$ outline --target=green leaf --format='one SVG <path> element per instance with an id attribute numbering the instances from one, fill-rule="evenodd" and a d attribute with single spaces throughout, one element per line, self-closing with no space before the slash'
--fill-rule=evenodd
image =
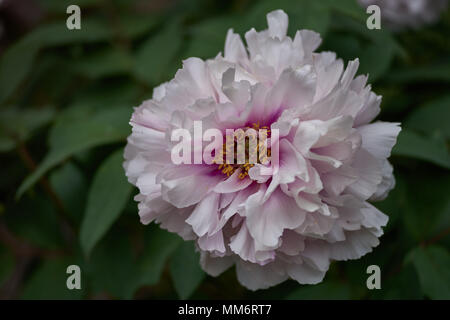
<path id="1" fill-rule="evenodd" d="M 338 2 L 334 0 L 322 0 L 322 2 L 327 4 L 332 10 L 341 14 L 343 14 L 365 23 L 368 16 L 365 12 L 365 11 L 356 1 L 352 0 L 341 0 Z"/>
<path id="2" fill-rule="evenodd" d="M 104 41 L 112 37 L 113 33 L 111 27 L 103 19 L 96 17 L 88 17 L 83 19 L 82 20 L 81 29 L 69 30 L 67 28 L 65 20 L 54 22 L 40 26 L 27 35 L 25 39 L 40 44 L 41 48 L 48 47 L 61 46 L 71 44 L 88 43 L 93 42 Z"/>
<path id="3" fill-rule="evenodd" d="M 92 284 L 92 289 L 95 294 L 107 294 L 115 298 L 126 299 L 131 299 L 135 286 L 135 281 L 138 275 L 136 260 L 133 254 L 133 250 L 128 235 L 117 228 L 116 233 L 111 233 L 106 236 L 93 251 L 87 262 L 86 268 L 87 273 Z"/>
<path id="4" fill-rule="evenodd" d="M 102 77 L 113 76 L 127 73 L 131 68 L 132 63 L 131 58 L 124 51 L 107 48 L 109 49 L 102 50 L 83 58 L 78 58 L 72 63 L 71 67 L 77 72 L 92 79 L 97 79 Z"/>
<path id="5" fill-rule="evenodd" d="M 350 299 L 350 288 L 347 284 L 343 283 L 337 283 L 329 281 L 313 286 L 303 286 L 288 295 L 287 298 L 289 300 L 345 300 Z"/>
<path id="6" fill-rule="evenodd" d="M 83 215 L 87 193 L 87 181 L 82 171 L 72 162 L 67 162 L 59 168 L 52 172 L 49 180 L 54 191 L 62 201 L 65 209 L 66 209 L 74 221 L 80 222 Z"/>
<path id="7" fill-rule="evenodd" d="M 156 225 L 145 226 L 144 240 L 142 252 L 135 260 L 132 255 L 132 250 L 128 238 L 124 237 L 119 237 L 115 234 L 109 233 L 92 252 L 89 263 L 89 271 L 94 285 L 95 291 L 100 292 L 106 290 L 115 297 L 119 297 L 125 299 L 132 299 L 135 291 L 142 286 L 149 286 L 157 284 L 160 279 L 167 260 L 180 244 L 183 240 L 176 235 L 161 229 Z"/>
<path id="8" fill-rule="evenodd" d="M 34 131 L 48 124 L 54 118 L 55 110 L 49 107 L 38 109 L 20 109 L 11 107 L 0 111 L 0 152 L 9 151 L 16 146 L 17 141 L 24 142 L 30 137 L 31 137 Z"/>
<path id="9" fill-rule="evenodd" d="M 406 156 L 430 162 L 448 169 L 450 169 L 450 156 L 444 140 L 438 136 L 436 137 L 430 137 L 422 136 L 412 131 L 403 129 L 399 134 L 397 142 L 392 151 L 392 155 Z"/>
<path id="10" fill-rule="evenodd" d="M 205 273 L 201 268 L 199 262 L 200 256 L 195 250 L 194 242 L 183 242 L 171 256 L 170 267 L 171 274 L 176 291 L 181 299 L 186 299 L 190 297 L 205 277 Z"/>
<path id="11" fill-rule="evenodd" d="M 31 278 L 25 286 L 22 295 L 22 299 L 31 300 L 58 299 L 58 300 L 81 299 L 85 294 L 86 284 L 82 268 L 81 270 L 81 290 L 76 289 L 68 290 L 66 283 L 67 279 L 70 275 L 66 273 L 68 265 L 78 265 L 79 262 L 73 259 L 67 258 L 58 258 L 56 259 L 48 259 L 42 262 L 42 263 L 33 274 Z"/>
<path id="12" fill-rule="evenodd" d="M 415 249 L 408 255 L 407 260 L 411 260 L 417 271 L 422 289 L 427 296 L 432 299 L 443 299 L 447 300 L 450 299 L 450 256 L 447 250 L 441 247 L 435 246 L 430 246 L 428 247 L 419 247 Z"/>
<path id="13" fill-rule="evenodd" d="M 1 247 L 3 248 L 0 248 L 0 288 L 2 287 L 5 282 L 12 272 L 13 272 L 15 263 L 14 262 L 14 257 L 5 247 Z"/>
<path id="14" fill-rule="evenodd" d="M 95 82 L 95 84 L 77 93 L 77 95 L 71 100 L 72 102 L 69 107 L 62 111 L 59 118 L 66 118 L 71 117 L 71 120 L 66 120 L 70 123 L 74 120 L 80 119 L 84 116 L 93 116 L 95 111 L 110 109 L 113 109 L 119 107 L 135 105 L 141 101 L 139 98 L 140 94 L 140 89 L 133 83 L 128 80 L 118 82 Z"/>
<path id="15" fill-rule="evenodd" d="M 128 38 L 137 38 L 143 36 L 159 23 L 161 19 L 161 16 L 148 15 L 148 13 L 142 14 L 135 14 L 130 15 L 126 15 L 120 16 L 120 25 L 122 29 L 123 35 Z"/>
<path id="16" fill-rule="evenodd" d="M 52 129 L 49 138 L 50 151 L 34 172 L 23 181 L 17 192 L 18 198 L 27 190 L 37 182 L 48 170 L 75 153 L 94 147 L 101 145 L 120 141 L 124 141 L 130 130 L 128 123 L 132 109 L 121 107 L 117 107 L 97 112 L 93 115 L 73 122 L 63 121 L 57 122 Z"/>
<path id="17" fill-rule="evenodd" d="M 6 214 L 5 219 L 9 230 L 22 239 L 40 248 L 49 249 L 61 249 L 64 245 L 64 238 L 61 231 L 61 224 L 58 218 L 58 214 L 55 209 L 55 207 L 50 200 L 41 194 L 37 194 L 26 198 L 19 202 L 14 206 L 7 209 L 13 214 Z"/>
<path id="18" fill-rule="evenodd" d="M 143 254 L 139 259 L 139 277 L 135 286 L 138 287 L 144 285 L 155 285 L 159 280 L 168 257 L 172 254 L 182 241 L 180 237 L 174 234 L 161 229 L 156 225 L 152 224 L 151 226 L 148 226 L 145 235 L 145 250 Z"/>
<path id="19" fill-rule="evenodd" d="M 432 237 L 446 228 L 450 226 L 449 222 L 450 208 L 450 199 L 447 194 L 450 194 L 450 174 L 448 171 L 444 172 L 441 170 L 415 170 L 403 177 L 405 183 L 406 189 L 401 205 L 404 208 L 401 210 L 402 218 L 405 228 L 413 237 L 415 241 L 423 241 Z"/>
<path id="20" fill-rule="evenodd" d="M 375 81 L 387 72 L 394 57 L 395 48 L 394 43 L 389 41 L 385 41 L 382 45 L 379 43 L 373 43 L 367 46 L 363 51 L 359 59 L 360 61 L 360 65 L 359 74 L 368 74 L 370 81 Z"/>
<path id="21" fill-rule="evenodd" d="M 180 48 L 181 42 L 181 34 L 179 25 L 177 21 L 172 21 L 167 24 L 163 30 L 147 40 L 138 48 L 136 55 L 134 69 L 136 76 L 150 85 L 155 85 L 168 78 L 168 74 L 176 54 Z"/>
<path id="22" fill-rule="evenodd" d="M 394 70 L 387 76 L 387 80 L 397 83 L 411 83 L 415 82 L 446 81 L 450 81 L 450 64 L 443 64 L 441 65 L 424 66 L 416 67 L 413 66 L 407 69 L 403 70 Z"/>
<path id="23" fill-rule="evenodd" d="M 6 52 L 2 56 L 0 60 L 0 103 L 3 103 L 14 91 L 21 83 L 32 67 L 34 59 L 38 52 L 41 46 L 37 43 L 29 39 L 25 39 L 8 48 Z"/>
<path id="24" fill-rule="evenodd" d="M 102 164 L 96 173 L 89 191 L 87 205 L 80 232 L 80 240 L 83 251 L 87 257 L 97 243 L 104 235 L 119 216 L 126 203 L 129 198 L 132 188 L 125 177 L 125 173 L 123 169 L 123 149 L 119 149 L 107 158 Z"/>
<path id="25" fill-rule="evenodd" d="M 0 63 L 0 103 L 3 103 L 16 89 L 23 81 L 31 70 L 34 60 L 41 49 L 48 47 L 79 43 L 102 41 L 112 37 L 111 29 L 103 22 L 98 19 L 87 18 L 82 21 L 82 28 L 79 30 L 68 30 L 65 21 L 60 21 L 44 25 L 37 28 L 28 34 L 18 42 L 10 47 L 1 58 Z"/>
<path id="26" fill-rule="evenodd" d="M 405 126 L 422 132 L 431 135 L 442 134 L 446 139 L 450 139 L 450 95 L 446 95 L 430 102 L 423 106 L 414 110 L 405 122 Z"/>

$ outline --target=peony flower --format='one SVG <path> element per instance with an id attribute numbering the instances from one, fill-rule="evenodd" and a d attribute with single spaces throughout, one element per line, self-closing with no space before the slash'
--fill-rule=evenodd
<path id="1" fill-rule="evenodd" d="M 187 240 L 194 240 L 201 255 L 200 264 L 209 275 L 216 276 L 232 266 L 236 267 L 237 277 L 241 284 L 252 290 L 270 287 L 291 278 L 302 284 L 316 284 L 322 281 L 332 260 L 358 259 L 378 244 L 388 217 L 368 202 L 383 199 L 394 186 L 393 168 L 387 160 L 400 130 L 399 123 L 381 122 L 369 123 L 379 114 L 381 97 L 373 93 L 365 75 L 355 76 L 359 63 L 357 59 L 346 65 L 332 52 L 315 52 L 321 42 L 320 34 L 309 30 L 297 31 L 293 40 L 287 35 L 288 17 L 281 9 L 267 14 L 268 29 L 260 32 L 252 29 L 245 34 L 247 49 L 239 36 L 229 29 L 226 39 L 224 54 L 205 61 L 194 57 L 185 60 L 173 79 L 154 89 L 153 98 L 135 109 L 130 122 L 132 129 L 125 151 L 124 167 L 129 181 L 139 189 L 137 197 L 140 219 L 143 224 L 154 222 Z M 223 132 L 227 129 L 269 128 L 278 132 L 279 138 L 277 143 L 279 167 L 270 174 L 261 174 L 273 163 L 233 164 L 229 168 L 216 164 L 174 164 L 170 154 L 175 143 L 170 138 L 175 129 L 193 130 L 194 122 L 202 122 L 203 130 L 214 128 Z"/>
<path id="2" fill-rule="evenodd" d="M 366 0 L 358 0 L 358 1 L 362 7 L 366 8 L 370 5 L 376 5 L 380 7 L 381 13 L 381 18 L 389 28 L 395 31 L 399 31 L 408 28 L 413 28 L 415 29 L 423 25 L 433 23 L 437 21 L 441 13 L 447 8 L 448 0 Z"/>

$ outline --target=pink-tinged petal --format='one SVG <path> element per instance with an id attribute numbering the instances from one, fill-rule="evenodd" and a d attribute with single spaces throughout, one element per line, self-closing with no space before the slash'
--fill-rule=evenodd
<path id="1" fill-rule="evenodd" d="M 280 265 L 276 263 L 270 263 L 261 267 L 260 265 L 242 261 L 238 261 L 236 264 L 237 277 L 240 283 L 246 287 L 251 290 L 265 289 L 272 286 L 276 285 L 286 280 L 287 276 Z"/>
<path id="2" fill-rule="evenodd" d="M 278 171 L 275 171 L 272 176 L 272 179 L 267 190 L 263 201 L 265 201 L 280 184 L 285 184 L 292 183 L 298 177 L 304 180 L 307 180 L 309 176 L 308 173 L 308 169 L 306 161 L 302 155 L 297 151 L 287 139 L 282 139 L 280 142 L 280 161 Z"/>
<path id="3" fill-rule="evenodd" d="M 238 117 L 229 118 L 228 120 L 224 119 L 220 122 L 225 122 L 225 126 L 221 126 L 225 129 L 230 128 L 235 128 L 244 127 L 250 123 L 255 123 L 265 121 L 262 111 L 265 101 L 267 94 L 267 88 L 263 84 L 259 83 L 254 85 L 250 88 L 250 93 L 251 99 L 249 103 L 245 106 L 244 110 L 240 113 Z M 219 123 L 219 128 L 221 127 Z M 232 113 L 235 114 L 235 112 Z"/>
<path id="4" fill-rule="evenodd" d="M 340 82 L 342 86 L 346 89 L 351 85 L 357 71 L 359 67 L 359 59 L 357 58 L 354 60 L 349 62 L 346 69 L 343 74 Z"/>
<path id="5" fill-rule="evenodd" d="M 305 237 L 296 232 L 292 230 L 286 229 L 288 230 L 284 230 L 282 237 L 282 243 L 280 247 L 276 250 L 282 252 L 287 255 L 291 256 L 295 256 L 299 254 L 300 252 L 304 250 L 305 246 Z"/>
<path id="6" fill-rule="evenodd" d="M 173 211 L 177 208 L 175 208 L 160 197 L 158 197 L 146 203 L 147 202 L 141 202 L 139 205 L 139 215 L 142 223 L 146 225 L 150 223 L 155 220 L 159 216 Z"/>
<path id="7" fill-rule="evenodd" d="M 364 90 L 367 89 L 366 84 L 367 84 L 368 76 L 366 75 L 359 75 L 355 77 L 351 83 L 350 88 L 350 89 L 358 93 L 360 93 Z"/>
<path id="8" fill-rule="evenodd" d="M 346 237 L 343 229 L 339 224 L 335 223 L 326 235 L 324 235 L 324 239 L 325 239 L 330 243 L 335 243 L 339 241 L 345 241 L 346 239 Z M 330 256 L 331 258 L 331 253 Z"/>
<path id="9" fill-rule="evenodd" d="M 342 60 L 336 60 L 336 54 L 333 52 L 324 52 L 316 55 L 314 61 L 315 67 L 317 71 L 317 86 L 315 94 L 314 101 L 317 101 L 324 97 L 332 91 L 338 84 L 338 82 L 341 77 L 343 70 L 343 64 Z"/>
<path id="10" fill-rule="evenodd" d="M 367 229 L 361 229 L 356 231 L 349 231 L 345 232 L 346 241 L 341 241 L 330 244 L 330 257 L 334 260 L 339 260 L 337 261 L 345 260 L 358 259 L 364 255 L 372 251 L 372 249 L 378 245 L 379 241 L 377 236 L 373 234 L 373 232 Z"/>
<path id="11" fill-rule="evenodd" d="M 189 106 L 188 106 L 184 109 L 184 113 L 189 116 L 190 121 L 191 120 L 201 120 L 211 114 L 216 110 L 216 105 L 217 107 L 216 101 L 212 98 L 207 98 L 203 99 L 199 99 L 193 104 Z"/>
<path id="12" fill-rule="evenodd" d="M 367 95 L 366 101 L 363 106 L 358 113 L 355 118 L 355 126 L 359 126 L 370 122 L 381 112 L 380 106 L 382 98 L 370 91 L 370 86 L 368 86 L 366 95 Z"/>
<path id="13" fill-rule="evenodd" d="M 334 167 L 338 167 L 340 163 L 336 157 L 332 157 L 337 153 L 336 151 L 327 153 L 327 149 L 321 150 L 321 148 L 328 147 L 340 142 L 342 142 L 350 136 L 352 131 L 352 118 L 348 116 L 338 116 L 338 117 L 325 121 L 316 120 L 304 121 L 299 124 L 296 131 L 293 142 L 294 146 L 304 155 L 312 159 L 321 160 L 332 163 Z M 351 143 L 349 146 L 351 152 Z"/>
<path id="14" fill-rule="evenodd" d="M 281 115 L 283 110 L 289 108 L 294 108 L 298 110 L 303 108 L 312 102 L 315 93 L 316 79 L 316 75 L 312 70 L 311 66 L 307 65 L 295 70 L 289 69 L 285 70 L 281 75 L 279 79 L 270 92 L 265 103 L 265 118 L 269 119 L 273 117 Z"/>
<path id="15" fill-rule="evenodd" d="M 206 175 L 212 172 L 214 168 L 209 168 L 205 166 L 195 165 L 175 165 L 171 164 L 162 169 L 159 171 L 156 177 L 156 183 L 161 183 L 168 180 L 174 180 L 194 175 L 199 176 Z"/>
<path id="16" fill-rule="evenodd" d="M 204 61 L 198 58 L 190 58 L 182 62 L 184 67 L 176 73 L 175 78 L 166 85 L 166 94 L 164 98 L 161 102 L 170 110 L 179 110 L 193 104 L 198 99 L 214 97 L 215 93 L 208 75 L 206 65 Z"/>
<path id="17" fill-rule="evenodd" d="M 203 236 L 208 233 L 212 232 L 216 227 L 218 223 L 219 219 L 219 214 L 218 210 L 219 202 L 220 195 L 212 192 L 207 196 L 198 204 L 195 207 L 192 213 L 186 221 L 187 223 L 191 225 L 194 231 L 199 237 Z"/>
<path id="18" fill-rule="evenodd" d="M 279 76 L 283 70 L 289 67 L 292 57 L 292 40 L 286 37 L 282 39 L 272 38 L 267 31 L 257 32 L 253 29 L 252 29 L 245 34 L 245 36 L 252 64 L 251 68 L 254 73 L 260 77 L 262 83 L 273 84 L 275 80 L 279 78 Z"/>
<path id="19" fill-rule="evenodd" d="M 248 64 L 248 57 L 243 43 L 239 35 L 233 32 L 233 29 L 229 29 L 227 33 L 225 44 L 224 54 L 224 58 L 231 62 Z"/>
<path id="20" fill-rule="evenodd" d="M 128 143 L 133 145 L 140 149 L 144 150 L 148 153 L 152 151 L 158 152 L 170 156 L 170 153 L 168 149 L 166 140 L 165 133 L 148 127 L 142 126 L 138 124 L 133 124 L 132 135 L 127 138 Z"/>
<path id="21" fill-rule="evenodd" d="M 322 190 L 323 186 L 321 180 L 321 178 L 315 169 L 308 163 L 308 176 L 304 179 L 297 179 L 293 182 L 285 186 L 281 186 L 283 191 L 290 196 L 295 198 L 296 195 L 301 192 L 304 192 L 312 194 L 317 194 Z"/>
<path id="22" fill-rule="evenodd" d="M 319 270 L 305 262 L 301 264 L 296 264 L 292 263 L 287 266 L 287 271 L 289 276 L 301 284 L 316 284 L 322 281 L 325 275 L 325 271 Z"/>
<path id="23" fill-rule="evenodd" d="M 242 170 L 240 168 L 234 172 L 229 178 L 219 183 L 214 187 L 213 191 L 217 193 L 234 193 L 246 188 L 255 181 L 248 178 L 241 179 L 239 176 L 241 174 Z"/>
<path id="24" fill-rule="evenodd" d="M 270 248 L 263 248 L 266 250 L 258 250 L 255 246 L 255 240 L 251 236 L 249 232 L 245 223 L 243 223 L 240 228 L 237 234 L 232 237 L 229 245 L 231 250 L 235 253 L 242 259 L 253 263 L 257 263 L 261 265 L 267 264 L 275 258 L 275 252 Z"/>
<path id="25" fill-rule="evenodd" d="M 156 174 L 151 172 L 150 172 L 140 175 L 136 182 L 136 186 L 137 186 L 141 194 L 145 195 L 149 195 L 157 192 L 160 193 L 161 187 L 160 185 L 156 183 Z"/>
<path id="26" fill-rule="evenodd" d="M 303 51 L 304 52 L 306 57 L 310 56 L 312 52 L 316 50 L 318 48 L 322 41 L 320 34 L 316 32 L 309 30 L 300 30 L 299 32 L 301 39 L 302 43 Z"/>
<path id="27" fill-rule="evenodd" d="M 256 193 L 249 197 L 245 205 L 246 222 L 249 232 L 255 240 L 263 245 L 271 247 L 278 245 L 284 229 L 294 229 L 301 225 L 305 218 L 305 212 L 296 205 L 295 200 L 287 196 L 279 189 L 275 190 L 266 202 L 262 203 L 262 199 L 267 188 L 263 187 Z"/>
<path id="28" fill-rule="evenodd" d="M 211 84 L 214 95 L 210 98 L 214 98 L 217 103 L 224 103 L 229 102 L 229 100 L 222 90 L 223 80 L 223 75 L 227 70 L 231 69 L 235 69 L 235 81 L 239 82 L 242 81 L 247 81 L 253 85 L 257 83 L 257 80 L 254 75 L 248 72 L 245 68 L 247 68 L 248 60 L 241 60 L 239 64 L 227 60 L 223 58 L 218 55 L 215 60 L 206 60 L 207 67 L 207 71 Z"/>
<path id="29" fill-rule="evenodd" d="M 244 206 L 247 199 L 258 190 L 258 186 L 254 183 L 253 185 L 232 195 L 234 196 L 232 200 L 227 207 L 221 208 L 221 214 L 216 228 L 210 233 L 213 234 L 217 232 L 222 229 L 229 220 L 234 216 L 233 224 L 233 228 L 237 226 L 241 222 L 235 219 L 239 217 L 235 214 L 241 214 L 244 210 Z M 222 196 L 225 194 L 221 194 L 221 198 Z"/>
<path id="30" fill-rule="evenodd" d="M 326 96 L 313 104 L 309 109 L 308 113 L 301 115 L 305 120 L 319 119 L 320 120 L 328 120 L 340 116 L 350 116 L 354 118 L 361 108 L 364 103 L 364 98 L 353 91 L 343 89 L 341 84 L 340 84 Z"/>
<path id="31" fill-rule="evenodd" d="M 330 250 L 328 245 L 326 242 L 318 240 L 307 241 L 305 248 L 301 253 L 304 260 L 317 269 L 325 272 L 328 270 L 330 263 Z"/>
<path id="32" fill-rule="evenodd" d="M 270 36 L 274 38 L 276 37 L 280 39 L 281 40 L 286 36 L 288 27 L 288 17 L 286 13 L 284 11 L 280 10 L 276 10 L 267 14 L 268 31 Z"/>
<path id="33" fill-rule="evenodd" d="M 343 230 L 360 230 L 363 219 L 363 215 L 361 214 L 361 210 L 366 207 L 364 203 L 357 198 L 351 195 L 346 194 L 338 198 L 342 201 L 340 204 L 336 204 L 336 208 L 338 212 L 338 219 L 336 223 L 337 224 L 342 227 Z M 326 200 L 329 202 L 329 199 Z"/>
<path id="34" fill-rule="evenodd" d="M 361 211 L 361 212 L 363 216 L 362 225 L 367 228 L 375 228 L 381 230 L 381 226 L 382 227 L 386 226 L 389 219 L 387 215 L 384 214 L 372 205 L 366 202 L 364 207 Z"/>
<path id="35" fill-rule="evenodd" d="M 256 163 L 249 171 L 248 171 L 250 179 L 258 182 L 259 183 L 264 183 L 268 181 L 271 177 L 271 175 L 270 175 L 263 173 L 268 171 L 266 170 L 270 170 L 270 164 L 264 165 Z"/>
<path id="36" fill-rule="evenodd" d="M 135 108 L 134 112 L 130 121 L 130 125 L 140 125 L 140 126 L 156 130 L 162 132 L 168 127 L 170 123 L 171 113 L 160 103 L 156 101 L 144 101 L 139 107 Z"/>
<path id="37" fill-rule="evenodd" d="M 272 123 L 270 128 L 272 131 L 276 129 L 279 133 L 279 138 L 283 138 L 284 137 L 289 136 L 289 139 L 291 139 L 290 137 L 300 122 L 298 118 L 295 117 L 295 113 L 296 112 L 291 109 L 287 109 L 282 112 L 282 113 L 280 117 L 273 123 Z"/>
<path id="38" fill-rule="evenodd" d="M 320 132 L 324 132 L 320 137 L 316 143 L 314 144 L 314 148 L 319 148 L 331 145 L 332 144 L 340 142 L 347 138 L 350 134 L 352 130 L 353 120 L 350 116 L 339 116 L 324 122 L 319 126 L 323 127 L 319 129 Z"/>
<path id="39" fill-rule="evenodd" d="M 345 189 L 347 187 L 357 181 L 358 177 L 357 171 L 349 166 L 344 165 L 333 171 L 322 174 L 322 180 L 325 191 L 331 196 L 337 196 L 341 194 Z"/>
<path id="40" fill-rule="evenodd" d="M 341 141 L 333 144 L 318 148 L 313 148 L 312 152 L 318 155 L 326 156 L 337 160 L 341 162 L 350 162 L 352 157 L 354 153 L 354 149 L 352 147 L 352 141 Z"/>
<path id="41" fill-rule="evenodd" d="M 124 165 L 123 165 L 129 182 L 135 185 L 140 175 L 144 173 L 147 166 L 148 166 L 148 162 L 138 148 L 131 144 L 127 144 L 125 148 L 124 156 L 125 160 Z"/>
<path id="42" fill-rule="evenodd" d="M 195 236 L 190 225 L 185 222 L 186 219 L 192 211 L 192 208 L 185 208 L 181 210 L 164 201 L 160 196 L 146 203 L 142 202 L 139 206 L 139 215 L 143 224 L 148 224 L 153 221 L 160 224 L 161 228 L 165 229 L 171 232 L 176 233 L 181 236 L 185 240 L 191 240 L 195 238 Z"/>
<path id="43" fill-rule="evenodd" d="M 233 262 L 233 257 L 229 256 L 219 257 L 214 257 L 210 255 L 210 253 L 205 252 L 201 252 L 200 263 L 201 266 L 204 271 L 210 275 L 215 277 L 219 275 L 233 265 L 234 261 Z"/>
<path id="44" fill-rule="evenodd" d="M 159 216 L 154 222 L 159 223 L 161 228 L 173 233 L 177 234 L 186 241 L 195 239 L 195 235 L 191 228 L 185 221 L 191 212 L 191 208 L 184 208 L 175 214 L 171 213 L 164 215 Z"/>
<path id="45" fill-rule="evenodd" d="M 207 172 L 194 175 L 187 176 L 170 180 L 164 180 L 161 182 L 163 199 L 168 202 L 172 203 L 175 207 L 181 208 L 193 205 L 199 202 L 214 188 L 217 183 L 223 179 L 221 176 L 212 176 Z"/>
<path id="46" fill-rule="evenodd" d="M 246 80 L 238 81 L 240 82 L 235 81 L 235 68 L 230 68 L 223 74 L 222 79 L 222 90 L 227 97 L 232 103 L 232 109 L 234 109 L 235 114 L 238 115 L 242 112 L 251 98 L 250 93 L 250 83 Z"/>
<path id="47" fill-rule="evenodd" d="M 306 158 L 310 160 L 316 170 L 322 174 L 336 169 L 340 167 L 343 163 L 340 161 L 332 157 L 317 154 L 313 152 L 309 152 L 306 156 Z"/>
<path id="48" fill-rule="evenodd" d="M 318 211 L 326 215 L 330 215 L 329 210 L 326 204 L 322 203 L 321 198 L 319 195 L 307 193 L 305 192 L 300 192 L 295 195 L 295 199 L 298 206 L 302 209 L 308 212 L 313 212 Z"/>
<path id="49" fill-rule="evenodd" d="M 226 194 L 221 194 L 219 204 L 219 210 L 221 210 L 229 206 L 231 202 L 235 199 L 236 195 L 237 194 L 232 193 L 228 193 Z"/>
<path id="50" fill-rule="evenodd" d="M 225 254 L 226 251 L 224 241 L 222 230 L 212 235 L 205 234 L 198 239 L 197 243 L 201 250 L 210 252 L 214 252 L 216 254 Z"/>
<path id="51" fill-rule="evenodd" d="M 298 125 L 293 142 L 294 146 L 304 155 L 308 154 L 309 151 L 313 145 L 317 142 L 321 135 L 326 132 L 320 130 L 320 121 L 316 120 L 311 120 L 309 121 L 303 121 Z"/>
<path id="52" fill-rule="evenodd" d="M 355 155 L 354 163 L 353 161 L 352 166 L 358 176 L 358 180 L 353 183 L 346 188 L 346 190 L 355 195 L 359 197 L 363 200 L 370 198 L 377 190 L 378 186 L 382 180 L 382 171 L 380 166 L 380 162 L 373 156 L 368 152 L 361 148 Z"/>
<path id="53" fill-rule="evenodd" d="M 377 122 L 362 126 L 357 129 L 362 138 L 362 148 L 368 151 L 374 156 L 379 159 L 385 159 L 389 157 L 391 153 L 391 151 L 397 140 L 397 136 L 401 130 L 399 123 L 381 122 Z"/>
<path id="54" fill-rule="evenodd" d="M 166 93 L 166 87 L 168 83 L 169 82 L 165 82 L 158 86 L 153 89 L 153 93 L 152 98 L 153 99 L 157 101 L 160 101 L 165 97 Z"/>
<path id="55" fill-rule="evenodd" d="M 380 201 L 385 199 L 390 191 L 395 187 L 395 178 L 393 174 L 393 168 L 389 161 L 385 160 L 383 161 L 382 162 L 382 180 L 381 182 L 378 186 L 376 192 L 371 196 L 369 200 L 374 201 Z"/>
<path id="56" fill-rule="evenodd" d="M 333 227 L 335 223 L 335 219 L 324 215 L 318 212 L 312 212 L 306 214 L 304 222 L 297 228 L 296 227 L 295 231 L 306 236 L 311 236 L 314 238 L 320 238 L 327 234 Z"/>

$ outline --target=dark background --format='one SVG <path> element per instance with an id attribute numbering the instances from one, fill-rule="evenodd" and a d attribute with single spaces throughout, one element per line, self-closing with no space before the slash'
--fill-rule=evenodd
<path id="1" fill-rule="evenodd" d="M 73 0 L 4 0 L 0 5 L 0 193 L 0 297 L 4 299 L 120 299 L 205 298 L 342 299 L 450 299 L 450 157 L 449 152 L 450 126 L 450 14 L 446 11 L 435 24 L 394 34 L 383 28 L 379 31 L 366 29 L 367 16 L 354 0 L 238 1 L 181 0 L 177 1 Z M 131 199 L 137 192 L 125 179 L 122 167 L 122 149 L 131 130 L 128 123 L 133 107 L 151 96 L 153 87 L 172 78 L 184 58 L 192 56 L 210 59 L 223 49 L 227 29 L 232 28 L 242 34 L 253 26 L 258 30 L 266 28 L 265 14 L 274 9 L 284 9 L 290 16 L 290 36 L 301 27 L 321 32 L 324 41 L 319 50 L 332 50 L 346 61 L 359 57 L 361 65 L 359 73 L 368 73 L 375 92 L 384 96 L 379 120 L 402 122 L 403 128 L 391 159 L 398 184 L 386 200 L 376 204 L 390 219 L 379 247 L 359 260 L 333 263 L 323 282 L 314 286 L 302 286 L 291 280 L 268 290 L 248 291 L 238 283 L 233 268 L 217 278 L 206 276 L 199 267 L 193 244 L 154 226 L 140 225 L 136 203 Z M 70 291 L 66 288 L 66 267 L 72 264 L 80 265 L 82 272 L 82 289 Z M 69 31 L 66 27 L 66 7 L 77 3 L 81 8 L 81 30 Z M 382 290 L 368 290 L 366 268 L 373 264 L 380 266 L 382 275 Z"/>

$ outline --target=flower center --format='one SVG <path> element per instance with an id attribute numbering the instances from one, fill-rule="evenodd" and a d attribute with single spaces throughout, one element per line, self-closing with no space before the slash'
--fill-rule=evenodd
<path id="1" fill-rule="evenodd" d="M 259 122 L 251 124 L 252 125 L 234 131 L 232 136 L 228 135 L 221 151 L 215 156 L 214 163 L 218 164 L 218 170 L 229 177 L 237 170 L 241 169 L 238 178 L 243 179 L 248 175 L 248 171 L 257 163 L 265 164 L 270 160 L 271 152 L 271 148 L 268 148 L 267 138 L 270 138 L 270 128 L 267 126 L 260 126 Z"/>

